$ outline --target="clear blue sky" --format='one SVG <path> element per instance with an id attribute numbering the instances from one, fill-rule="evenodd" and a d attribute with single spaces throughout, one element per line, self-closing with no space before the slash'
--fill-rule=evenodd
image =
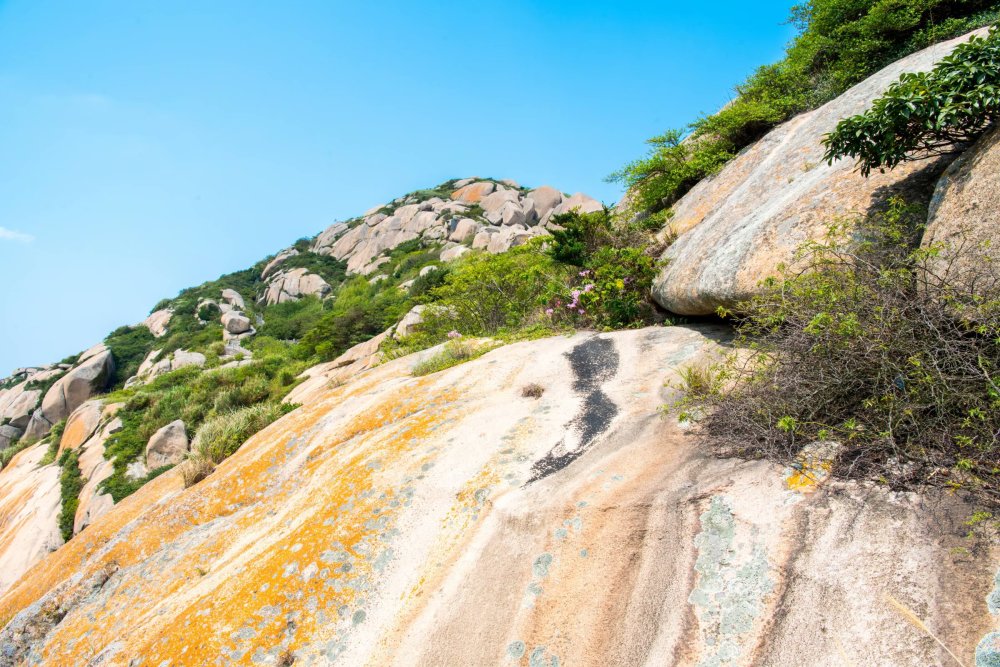
<path id="1" fill-rule="evenodd" d="M 481 175 L 586 192 L 611 204 L 621 192 L 602 178 L 645 150 L 644 139 L 714 110 L 730 98 L 732 87 L 757 65 L 778 59 L 793 30 L 785 23 L 791 0 L 728 1 L 425 2 L 252 1 L 0 0 L 0 377 L 16 366 L 50 362 L 88 347 L 117 326 L 142 320 L 156 300 L 247 265 L 331 224 L 408 191 L 456 177 Z"/>

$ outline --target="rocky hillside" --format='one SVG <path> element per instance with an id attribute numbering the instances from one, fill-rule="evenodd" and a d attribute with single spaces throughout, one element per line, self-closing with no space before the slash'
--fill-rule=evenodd
<path id="1" fill-rule="evenodd" d="M 825 160 L 824 139 L 843 119 L 871 108 L 902 72 L 929 71 L 971 37 L 967 35 L 907 55 L 826 103 L 775 127 L 672 202 L 663 229 L 654 228 L 659 211 L 614 223 L 602 205 L 589 197 L 491 179 L 467 178 L 406 195 L 300 241 L 251 267 L 165 298 L 142 324 L 117 330 L 97 345 L 60 363 L 15 371 L 0 387 L 0 665 L 396 664 L 401 665 L 889 665 L 1000 664 L 1000 542 L 976 491 L 1000 471 L 994 451 L 956 429 L 958 456 L 928 466 L 898 446 L 880 474 L 845 472 L 843 452 L 872 434 L 862 423 L 806 437 L 781 404 L 764 405 L 781 419 L 783 458 L 764 455 L 750 436 L 721 450 L 705 413 L 713 400 L 736 392 L 739 365 L 756 349 L 727 320 L 681 320 L 745 306 L 797 267 L 803 242 L 821 242 L 833 221 L 857 236 L 903 196 L 922 218 L 912 245 L 924 248 L 922 272 L 976 276 L 976 254 L 947 262 L 937 245 L 955 237 L 988 248 L 1000 221 L 997 129 L 950 153 L 864 177 L 849 159 Z M 991 313 L 954 300 L 942 308 L 966 345 L 988 345 Z M 830 359 L 849 355 L 843 339 L 861 340 L 859 318 L 809 317 L 810 349 L 820 349 L 827 328 L 838 335 Z M 892 372 L 881 403 L 910 392 L 913 376 Z M 993 423 L 977 403 L 954 423 Z M 992 381 L 990 359 L 978 356 L 977 383 Z M 775 313 L 760 339 L 793 325 Z M 975 296 L 994 287 L 969 279 Z"/>

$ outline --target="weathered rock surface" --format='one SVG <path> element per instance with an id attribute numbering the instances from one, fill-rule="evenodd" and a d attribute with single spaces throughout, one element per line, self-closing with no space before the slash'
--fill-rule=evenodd
<path id="1" fill-rule="evenodd" d="M 184 422 L 180 420 L 175 420 L 156 431 L 149 439 L 145 451 L 146 467 L 151 470 L 167 465 L 174 465 L 181 462 L 189 450 L 190 443 Z"/>
<path id="2" fill-rule="evenodd" d="M 161 375 L 189 366 L 196 366 L 201 367 L 205 365 L 206 359 L 205 354 L 179 349 L 161 358 L 162 350 L 154 350 L 149 353 L 140 366 L 136 375 L 128 380 L 124 386 L 129 387 L 139 384 L 147 384 Z"/>
<path id="3" fill-rule="evenodd" d="M 0 593 L 4 592 L 30 568 L 47 554 L 64 544 L 58 526 L 58 515 L 61 508 L 59 469 L 56 465 L 38 466 L 47 451 L 47 444 L 41 443 L 19 453 L 0 472 Z M 4 658 L 0 652 L 0 665 Z"/>
<path id="4" fill-rule="evenodd" d="M 943 174 L 937 185 L 929 208 L 928 223 L 922 241 L 922 246 L 940 245 L 945 249 L 930 268 L 935 274 L 950 281 L 968 284 L 972 278 L 969 274 L 970 269 L 986 255 L 996 257 L 1000 249 L 997 244 L 1000 234 L 1000 131 L 994 130 L 955 160 Z"/>
<path id="5" fill-rule="evenodd" d="M 225 313 L 221 316 L 221 322 L 226 331 L 236 335 L 245 333 L 251 330 L 252 326 L 250 319 L 242 312 L 233 310 Z"/>
<path id="6" fill-rule="evenodd" d="M 101 416 L 101 423 L 94 435 L 81 446 L 78 461 L 82 478 L 85 482 L 78 497 L 79 502 L 74 519 L 74 534 L 77 534 L 98 518 L 108 512 L 114 505 L 114 501 L 110 494 L 99 492 L 99 485 L 113 473 L 113 463 L 104 457 L 106 443 L 109 437 L 123 428 L 122 420 L 114 416 L 121 404 L 112 404 L 104 407 Z"/>
<path id="7" fill-rule="evenodd" d="M 7 419 L 11 425 L 17 428 L 24 429 L 31 418 L 31 414 L 41 399 L 41 391 L 37 389 L 27 389 L 28 382 L 38 376 L 34 376 L 15 386 L 0 396 L 0 420 Z M 51 371 L 51 373 L 58 373 L 62 371 Z"/>
<path id="8" fill-rule="evenodd" d="M 397 324 L 394 329 L 393 336 L 397 341 L 414 333 L 423 321 L 423 314 L 426 309 L 426 305 L 417 305 L 412 308 Z"/>
<path id="9" fill-rule="evenodd" d="M 850 160 L 842 159 L 830 164 L 824 163 L 822 139 L 842 119 L 862 112 L 904 72 L 928 70 L 968 36 L 926 48 L 889 66 L 817 110 L 805 113 L 778 127 L 725 166 L 720 173 L 699 183 L 674 206 L 674 215 L 666 231 L 679 236 L 663 256 L 669 262 L 654 282 L 654 298 L 666 309 L 683 315 L 713 314 L 718 306 L 730 307 L 760 292 L 760 281 L 775 274 L 779 264 L 793 264 L 795 251 L 803 242 L 822 239 L 831 224 L 853 216 L 862 216 L 894 194 L 916 195 L 928 191 L 948 159 L 906 163 L 889 172 L 863 177 Z"/>
<path id="10" fill-rule="evenodd" d="M 16 440 L 20 438 L 24 433 L 23 429 L 15 427 L 6 423 L 5 425 L 0 426 L 0 450 L 6 449 L 8 447 Z"/>
<path id="11" fill-rule="evenodd" d="M 995 624 L 984 602 L 994 582 L 1000 546 L 986 543 L 960 555 L 969 509 L 954 497 L 894 494 L 879 488 L 835 483 L 795 490 L 787 482 L 802 476 L 767 463 L 712 458 L 700 437 L 659 412 L 680 369 L 717 354 L 718 329 L 667 327 L 600 335 L 580 334 L 507 346 L 463 365 L 424 377 L 411 377 L 414 356 L 398 359 L 338 381 L 333 376 L 299 394 L 305 405 L 257 434 L 204 481 L 186 490 L 176 470 L 157 478 L 37 565 L 0 599 L 0 640 L 14 660 L 33 654 L 32 663 L 126 665 L 141 656 L 143 664 L 209 664 L 216 660 L 274 662 L 288 652 L 297 664 L 534 665 L 918 665 L 947 664 L 948 656 L 884 601 L 888 594 L 915 610 L 943 642 L 966 659 Z M 74 596 L 61 620 L 44 614 L 74 587 L 102 574 L 102 582 Z M 520 389 L 531 382 L 546 388 L 540 399 L 522 398 Z M 366 358 L 358 350 L 341 370 Z M 23 631 L 34 624 L 47 629 L 34 635 Z"/>
<path id="12" fill-rule="evenodd" d="M 102 344 L 85 352 L 75 366 L 53 384 L 42 400 L 41 407 L 34 412 L 26 429 L 25 438 L 37 439 L 47 434 L 53 425 L 66 418 L 79 406 L 94 395 L 104 390 L 114 371 L 114 361 L 110 351 Z"/>
<path id="13" fill-rule="evenodd" d="M 141 324 L 149 329 L 154 336 L 159 338 L 165 335 L 168 330 L 168 326 L 173 314 L 173 310 L 168 308 L 155 311 L 148 316 Z"/>
<path id="14" fill-rule="evenodd" d="M 261 273 L 261 278 L 265 279 L 277 272 L 278 269 L 290 258 L 301 253 L 295 248 L 289 248 L 278 253 L 264 268 Z M 240 306 L 241 308 L 246 306 Z"/>
<path id="15" fill-rule="evenodd" d="M 331 286 L 319 276 L 310 272 L 304 268 L 297 268 L 286 272 L 282 271 L 273 276 L 262 299 L 266 305 L 271 305 L 299 299 L 304 296 L 310 295 L 322 298 L 329 294 L 332 290 Z"/>
<path id="16" fill-rule="evenodd" d="M 60 451 L 77 449 L 93 435 L 99 425 L 103 411 L 103 403 L 99 400 L 88 400 L 75 409 L 68 418 L 60 443 Z"/>

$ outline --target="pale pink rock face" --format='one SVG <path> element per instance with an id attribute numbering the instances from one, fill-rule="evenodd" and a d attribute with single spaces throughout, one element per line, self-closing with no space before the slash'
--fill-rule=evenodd
<path id="1" fill-rule="evenodd" d="M 804 242 L 822 240 L 831 224 L 859 217 L 894 194 L 926 192 L 947 164 L 947 159 L 906 163 L 891 171 L 864 178 L 849 159 L 826 164 L 822 139 L 841 119 L 863 112 L 904 72 L 929 70 L 968 36 L 931 46 L 892 64 L 820 108 L 800 115 L 773 130 L 724 167 L 718 174 L 699 183 L 673 207 L 674 213 L 666 232 L 678 236 L 663 256 L 667 264 L 654 283 L 653 296 L 666 310 L 687 315 L 713 314 L 719 306 L 730 308 L 761 291 L 760 282 L 777 273 L 779 264 L 793 265 L 795 252 Z"/>

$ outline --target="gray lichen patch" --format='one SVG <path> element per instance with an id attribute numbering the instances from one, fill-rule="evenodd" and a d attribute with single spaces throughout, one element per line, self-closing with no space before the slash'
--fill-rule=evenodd
<path id="1" fill-rule="evenodd" d="M 980 642 L 976 649 L 976 667 L 1000 667 L 1000 632 L 993 632 L 986 635 Z"/>
<path id="2" fill-rule="evenodd" d="M 695 565 L 699 581 L 687 600 L 695 607 L 703 642 L 701 667 L 720 667 L 737 664 L 742 648 L 741 637 L 750 632 L 764 608 L 764 600 L 774 587 L 766 554 L 762 545 L 751 540 L 749 544 L 737 549 L 736 537 L 737 525 L 731 508 L 725 497 L 716 495 L 712 497 L 709 508 L 700 517 L 701 531 L 693 541 L 699 553 Z"/>
<path id="3" fill-rule="evenodd" d="M 994 580 L 994 588 L 988 595 L 986 599 L 987 607 L 990 613 L 995 616 L 1000 615 L 1000 570 L 998 570 Z"/>

